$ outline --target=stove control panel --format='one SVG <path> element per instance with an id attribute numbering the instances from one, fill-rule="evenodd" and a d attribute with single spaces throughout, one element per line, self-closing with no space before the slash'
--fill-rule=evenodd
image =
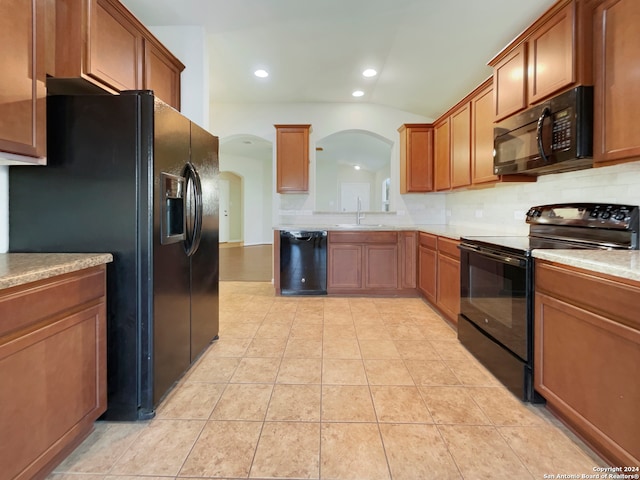
<path id="1" fill-rule="evenodd" d="M 614 204 L 582 203 L 574 204 L 556 204 L 531 207 L 526 215 L 526 223 L 534 225 L 542 225 L 575 226 L 601 228 L 620 230 L 638 231 L 638 206 Z"/>

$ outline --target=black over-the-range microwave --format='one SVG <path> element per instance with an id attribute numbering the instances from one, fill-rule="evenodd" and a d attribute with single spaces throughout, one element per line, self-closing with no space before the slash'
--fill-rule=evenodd
<path id="1" fill-rule="evenodd" d="M 523 112 L 497 123 L 494 129 L 494 171 L 495 175 L 518 174 L 540 175 L 587 168 L 592 166 L 593 142 L 593 86 L 579 86 L 565 92 Z"/>

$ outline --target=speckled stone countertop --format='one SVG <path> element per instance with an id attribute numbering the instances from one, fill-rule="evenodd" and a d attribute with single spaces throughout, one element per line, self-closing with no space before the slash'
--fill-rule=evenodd
<path id="1" fill-rule="evenodd" d="M 318 231 L 322 230 L 333 231 L 418 231 L 457 240 L 464 236 L 488 236 L 497 235 L 495 229 L 487 229 L 474 226 L 450 225 L 433 224 L 423 225 L 372 225 L 364 224 L 358 225 L 344 224 L 324 225 L 319 223 L 314 225 L 275 225 L 272 230 L 293 231 L 301 230 L 306 231 Z"/>
<path id="2" fill-rule="evenodd" d="M 96 254 L 88 253 L 6 253 L 0 255 L 0 289 L 12 287 L 91 267 L 112 262 L 114 257 L 108 253 Z"/>
<path id="3" fill-rule="evenodd" d="M 592 271 L 606 274 L 631 280 L 640 281 L 640 251 L 636 250 L 631 251 L 627 250 L 558 250 L 535 249 L 532 252 L 533 257 Z"/>

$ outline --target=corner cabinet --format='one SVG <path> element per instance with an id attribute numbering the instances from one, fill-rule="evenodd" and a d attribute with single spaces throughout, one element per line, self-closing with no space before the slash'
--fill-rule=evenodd
<path id="1" fill-rule="evenodd" d="M 434 161 L 433 150 L 433 125 L 429 124 L 403 124 L 398 130 L 400 138 L 400 194 L 413 193 L 421 193 L 433 191 L 433 165 Z"/>
<path id="2" fill-rule="evenodd" d="M 617 466 L 640 466 L 640 416 L 637 409 L 640 404 L 640 324 L 636 309 L 640 301 L 640 283 L 537 260 L 536 265 L 535 325 L 534 336 L 535 366 L 534 381 L 535 389 L 546 399 L 548 408 L 556 414 L 610 464 Z"/>
<path id="3" fill-rule="evenodd" d="M 493 59 L 488 64 L 494 68 L 494 117 L 496 121 L 503 119 L 543 100 L 554 94 L 577 84 L 591 84 L 592 80 L 591 68 L 592 24 L 593 0 L 564 0 L 559 1 Z"/>
<path id="4" fill-rule="evenodd" d="M 640 71 L 637 66 L 640 62 L 640 37 L 637 26 L 640 21 L 640 3 L 636 0 L 609 0 L 604 2 L 596 9 L 595 16 L 594 49 L 595 95 L 594 116 L 594 161 L 596 166 L 640 159 L 640 124 L 637 120 L 640 109 Z"/>
<path id="5" fill-rule="evenodd" d="M 94 421 L 106 410 L 106 347 L 105 266 L 101 265 L 48 279 L 0 290 L 0 397 L 0 422 L 3 439 L 0 457 L 3 478 L 43 478 L 79 444 L 92 430 Z"/>
<path id="6" fill-rule="evenodd" d="M 46 119 L 45 24 L 45 0 L 3 0 L 0 5 L 0 63 L 4 72 L 0 76 L 0 158 L 30 163 L 45 163 L 46 150 L 45 123 Z M 2 151 L 10 154 L 3 156 Z"/>
<path id="7" fill-rule="evenodd" d="M 276 129 L 276 154 L 277 188 L 277 193 L 307 193 L 309 188 L 309 137 L 311 129 L 311 125 L 273 125 Z"/>
<path id="8" fill-rule="evenodd" d="M 459 241 L 448 238 L 427 233 L 420 232 L 418 239 L 418 291 L 452 323 L 456 325 L 459 312 L 460 296 L 460 257 L 458 247 Z"/>
<path id="9" fill-rule="evenodd" d="M 72 88 L 88 91 L 101 89 L 116 94 L 122 90 L 151 89 L 161 99 L 176 109 L 180 108 L 180 74 L 184 67 L 118 0 L 56 0 L 56 53 L 55 80 L 50 83 L 53 90 L 64 93 Z M 62 84 L 59 79 L 66 80 Z"/>

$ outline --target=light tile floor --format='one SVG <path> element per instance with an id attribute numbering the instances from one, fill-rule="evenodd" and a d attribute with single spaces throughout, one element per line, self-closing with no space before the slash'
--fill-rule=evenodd
<path id="1" fill-rule="evenodd" d="M 141 423 L 97 423 L 93 434 L 49 476 L 49 480 L 107 480 L 209 478 L 357 479 L 543 479 L 545 474 L 587 474 L 603 463 L 542 407 L 524 404 L 511 395 L 458 343 L 454 330 L 420 299 L 308 297 L 275 297 L 270 283 L 221 282 L 220 289 L 220 339 L 211 346 L 163 402 L 153 420 Z"/>

